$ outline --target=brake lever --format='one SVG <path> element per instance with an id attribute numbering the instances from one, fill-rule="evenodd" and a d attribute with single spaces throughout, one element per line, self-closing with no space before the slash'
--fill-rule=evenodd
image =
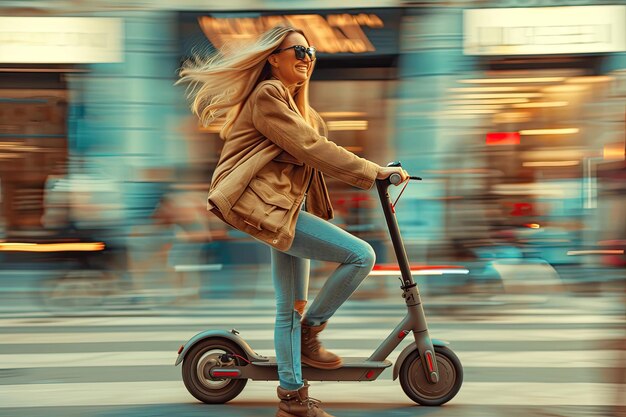
<path id="1" fill-rule="evenodd" d="M 406 181 L 404 186 L 400 192 L 398 196 L 391 206 L 393 211 L 395 212 L 395 207 L 407 186 L 410 180 L 422 180 L 422 178 L 420 177 L 415 176 L 411 176 L 410 175 L 409 180 Z M 395 173 L 389 177 L 389 181 L 393 184 L 395 185 L 399 185 L 401 181 L 401 178 L 399 174 Z"/>

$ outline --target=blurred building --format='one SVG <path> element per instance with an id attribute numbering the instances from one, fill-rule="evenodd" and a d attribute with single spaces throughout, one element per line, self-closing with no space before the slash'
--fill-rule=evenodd
<path id="1" fill-rule="evenodd" d="M 626 40 L 626 7 L 622 5 L 584 5 L 562 2 L 535 2 L 531 6 L 571 6 L 567 7 L 527 7 L 521 2 L 510 8 L 504 3 L 480 4 L 480 9 L 437 11 L 435 16 L 418 18 L 416 22 L 432 25 L 446 16 L 456 20 L 457 33 L 462 39 L 462 47 L 447 34 L 448 51 L 426 49 L 436 40 L 425 37 L 415 44 L 423 45 L 414 62 L 439 62 L 440 66 L 419 77 L 421 83 L 429 78 L 438 90 L 428 95 L 438 97 L 437 108 L 412 110 L 422 126 L 434 125 L 431 160 L 438 161 L 432 173 L 439 177 L 436 182 L 447 201 L 437 212 L 444 214 L 443 222 L 427 236 L 443 235 L 443 251 L 449 257 L 451 249 L 460 255 L 468 248 L 500 247 L 514 246 L 522 251 L 518 256 L 540 257 L 554 264 L 581 262 L 574 255 L 596 247 L 608 229 L 625 231 L 621 221 L 606 214 L 612 204 L 598 196 L 597 172 L 616 159 L 624 160 L 624 75 Z M 598 218 L 610 219 L 611 227 L 597 225 Z"/>
<path id="2" fill-rule="evenodd" d="M 183 88 L 172 87 L 178 66 L 192 51 L 207 53 L 227 40 L 250 38 L 276 23 L 290 23 L 303 29 L 320 51 L 311 87 L 311 102 L 327 121 L 333 141 L 380 164 L 400 159 L 408 170 L 425 178 L 425 182 L 408 186 L 397 212 L 410 250 L 422 257 L 463 259 L 495 253 L 485 247 L 514 247 L 513 257 L 531 251 L 553 262 L 579 262 L 567 252 L 594 246 L 601 241 L 624 239 L 624 223 L 610 220 L 623 204 L 623 190 L 615 192 L 611 178 L 622 175 L 624 155 L 624 99 L 626 95 L 626 6 L 590 1 L 346 1 L 339 5 L 329 1 L 249 1 L 221 2 L 188 0 L 176 3 L 160 0 L 57 2 L 5 1 L 0 36 L 15 48 L 0 47 L 0 151 L 2 190 L 2 217 L 7 235 L 17 238 L 42 232 L 46 181 L 56 170 L 84 170 L 84 160 L 117 185 L 122 195 L 124 215 L 118 229 L 127 234 L 132 226 L 152 222 L 151 216 L 169 186 L 181 183 L 205 190 L 222 147 L 216 133 L 220 126 L 199 127 L 186 108 Z M 361 192 L 331 180 L 330 185 L 339 223 L 377 245 L 386 235 L 374 192 Z M 225 252 L 244 237 L 234 234 L 221 250 Z"/>

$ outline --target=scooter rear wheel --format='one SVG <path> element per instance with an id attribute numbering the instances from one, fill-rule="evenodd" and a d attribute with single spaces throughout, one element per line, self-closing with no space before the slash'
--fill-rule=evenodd
<path id="1" fill-rule="evenodd" d="M 226 353 L 233 354 L 245 357 L 245 354 L 237 344 L 228 340 L 220 338 L 211 338 L 199 342 L 190 349 L 183 360 L 182 373 L 183 381 L 188 391 L 197 399 L 208 404 L 220 404 L 228 402 L 238 396 L 247 384 L 248 379 L 215 379 L 210 376 L 209 372 L 221 355 Z M 242 365 L 243 364 L 241 359 L 235 358 L 236 365 Z"/>
<path id="2" fill-rule="evenodd" d="M 463 369 L 460 361 L 453 351 L 447 347 L 435 346 L 435 354 L 439 376 L 439 381 L 435 384 L 429 382 L 424 371 L 423 364 L 417 349 L 407 356 L 401 366 L 399 376 L 402 388 L 406 395 L 412 400 L 421 405 L 428 406 L 439 406 L 451 400 L 457 394 L 461 387 L 463 380 Z"/>

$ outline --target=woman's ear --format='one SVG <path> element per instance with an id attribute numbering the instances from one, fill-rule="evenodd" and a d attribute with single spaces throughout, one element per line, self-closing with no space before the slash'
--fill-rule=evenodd
<path id="1" fill-rule="evenodd" d="M 278 60 L 277 56 L 273 54 L 268 57 L 268 61 L 272 67 L 277 68 L 278 66 Z"/>

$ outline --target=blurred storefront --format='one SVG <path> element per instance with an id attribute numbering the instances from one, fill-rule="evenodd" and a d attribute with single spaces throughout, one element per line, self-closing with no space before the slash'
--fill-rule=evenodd
<path id="1" fill-rule="evenodd" d="M 2 195 L 2 215 L 6 234 L 13 235 L 23 230 L 40 229 L 40 219 L 43 214 L 43 191 L 47 175 L 63 165 L 67 155 L 67 89 L 66 84 L 62 79 L 63 70 L 45 66 L 38 68 L 11 67 L 3 66 L 1 70 L 5 72 L 0 79 L 0 152 L 0 176 Z"/>
<path id="2" fill-rule="evenodd" d="M 181 61 L 194 53 L 205 54 L 228 43 L 251 40 L 266 30 L 278 24 L 290 25 L 302 29 L 318 51 L 318 58 L 312 78 L 310 92 L 311 104 L 326 121 L 332 140 L 356 154 L 383 164 L 397 157 L 394 151 L 395 122 L 394 117 L 397 88 L 401 25 L 404 14 L 403 8 L 374 9 L 295 10 L 276 10 L 256 13 L 246 12 L 219 13 L 197 12 L 183 12 L 179 13 L 180 29 Z M 386 238 L 376 196 L 371 192 L 357 190 L 331 178 L 327 178 L 336 217 L 336 223 L 376 245 Z M 205 147 L 196 147 L 207 158 L 194 164 L 202 169 L 197 177 L 202 181 L 209 179 L 220 152 L 222 141 L 218 135 L 220 122 L 206 128 L 198 127 L 199 139 Z M 380 258 L 385 254 L 384 248 L 379 247 Z"/>
<path id="3" fill-rule="evenodd" d="M 68 157 L 72 146 L 70 113 L 76 110 L 75 93 L 69 88 L 68 77 L 88 71 L 86 64 L 121 60 L 118 45 L 121 41 L 120 22 L 112 19 L 84 18 L 0 16 L 0 177 L 2 209 L 0 213 L 0 224 L 4 224 L 5 234 L 10 238 L 28 238 L 42 235 L 42 219 L 45 213 L 45 195 L 46 183 L 53 177 L 60 178 L 67 174 Z"/>
<path id="4" fill-rule="evenodd" d="M 618 164 L 624 161 L 624 103 L 626 95 L 626 6 L 579 6 L 601 2 L 504 1 L 414 2 L 392 1 L 374 2 L 311 2 L 245 1 L 230 5 L 222 3 L 142 1 L 137 9 L 124 7 L 121 0 L 89 13 L 79 27 L 60 21 L 62 10 L 51 11 L 37 23 L 0 24 L 0 143 L 1 217 L 5 230 L 26 234 L 42 229 L 47 179 L 61 174 L 73 157 L 81 171 L 86 164 L 99 168 L 91 171 L 121 193 L 121 202 L 110 205 L 137 258 L 163 251 L 166 246 L 153 237 L 174 224 L 180 229 L 209 231 L 197 241 L 219 239 L 210 250 L 225 264 L 241 263 L 240 253 L 250 254 L 249 264 L 267 260 L 266 256 L 238 250 L 236 245 L 252 240 L 201 216 L 211 175 L 220 153 L 219 125 L 200 128 L 185 103 L 184 87 L 173 87 L 179 66 L 193 51 L 205 55 L 228 40 L 247 40 L 279 22 L 301 27 L 320 52 L 311 84 L 311 103 L 327 121 L 331 139 L 357 154 L 382 164 L 395 159 L 424 181 L 408 186 L 396 211 L 411 259 L 421 261 L 536 256 L 555 262 L 581 262 L 586 258 L 567 254 L 618 239 L 620 226 L 607 221 L 623 203 L 623 191 L 613 192 Z M 337 224 L 375 244 L 381 262 L 385 262 L 387 234 L 374 191 L 361 191 L 328 178 Z M 164 215 L 172 200 L 187 204 L 194 220 Z M 97 21 L 114 20 L 116 28 L 98 29 Z M 115 46 L 113 52 L 102 53 L 103 45 Z"/>
<path id="5" fill-rule="evenodd" d="M 172 13 L 121 8 L 99 7 L 91 2 L 66 4 L 41 2 L 40 9 L 24 8 L 15 3 L 0 6 L 4 16 L 0 18 L 0 172 L 2 207 L 0 214 L 0 260 L 3 283 L 23 291 L 26 286 L 46 303 L 60 295 L 62 303 L 86 303 L 96 306 L 111 294 L 109 302 L 116 303 L 117 290 L 141 289 L 143 284 L 128 278 L 155 272 L 163 274 L 167 260 L 158 258 L 161 248 L 172 243 L 157 232 L 136 229 L 137 225 L 153 224 L 156 220 L 151 216 L 174 173 L 178 128 L 174 115 L 175 101 L 173 85 L 177 61 L 173 52 L 175 36 Z M 142 296 L 129 294 L 124 302 Z M 14 270 L 28 270 L 26 274 L 13 274 Z M 145 288 L 154 284 L 143 282 Z"/>
<path id="6" fill-rule="evenodd" d="M 446 111 L 451 118 L 468 117 L 482 122 L 465 136 L 476 141 L 465 149 L 478 161 L 483 161 L 474 192 L 455 188 L 452 193 L 480 202 L 478 220 L 484 222 L 484 233 L 459 238 L 466 243 L 477 246 L 506 237 L 513 238 L 522 254 L 544 258 L 554 265 L 580 262 L 571 255 L 577 249 L 592 245 L 593 237 L 586 231 L 595 229 L 593 223 L 598 209 L 597 170 L 607 159 L 606 148 L 623 145 L 623 72 L 610 70 L 626 48 L 626 6 L 582 6 L 578 7 L 471 9 L 464 10 L 464 53 L 476 59 L 476 70 L 458 79 L 448 90 Z M 462 234 L 466 221 L 455 223 L 461 231 L 451 230 L 452 234 Z"/>

